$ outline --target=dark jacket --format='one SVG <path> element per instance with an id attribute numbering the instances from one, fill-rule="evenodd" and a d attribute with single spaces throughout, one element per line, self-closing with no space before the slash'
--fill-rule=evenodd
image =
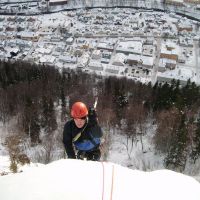
<path id="1" fill-rule="evenodd" d="M 78 128 L 75 124 L 74 120 L 71 120 L 66 123 L 64 127 L 63 136 L 63 141 L 68 158 L 76 158 L 73 146 L 74 143 L 74 147 L 79 151 L 83 151 L 88 152 L 93 150 L 99 147 L 100 143 L 100 138 L 103 136 L 102 131 L 98 123 L 93 123 L 92 120 L 89 119 L 87 123 L 82 128 Z M 77 140 L 73 142 L 73 139 L 82 131 L 81 135 Z"/>

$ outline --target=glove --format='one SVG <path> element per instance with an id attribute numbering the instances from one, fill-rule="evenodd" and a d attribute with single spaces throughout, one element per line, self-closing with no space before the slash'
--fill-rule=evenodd
<path id="1" fill-rule="evenodd" d="M 97 123 L 97 117 L 96 110 L 93 108 L 89 108 L 88 119 L 89 117 L 89 123 L 92 125 L 96 125 Z"/>

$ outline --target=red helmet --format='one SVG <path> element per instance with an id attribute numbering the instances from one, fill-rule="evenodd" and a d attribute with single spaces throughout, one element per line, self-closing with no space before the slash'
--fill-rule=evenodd
<path id="1" fill-rule="evenodd" d="M 88 110 L 85 104 L 81 102 L 77 102 L 73 104 L 72 107 L 71 112 L 71 116 L 74 118 L 82 118 L 88 115 Z"/>

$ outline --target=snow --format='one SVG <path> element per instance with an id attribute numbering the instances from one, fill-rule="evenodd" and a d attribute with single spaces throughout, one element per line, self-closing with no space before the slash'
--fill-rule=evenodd
<path id="1" fill-rule="evenodd" d="M 4 200 L 28 200 L 42 200 L 46 199 L 51 200 L 61 200 L 65 199 L 82 200 L 96 200 L 105 199 L 120 200 L 124 199 L 129 200 L 135 199 L 136 200 L 169 200 L 174 199 L 189 200 L 199 200 L 200 194 L 200 184 L 192 178 L 187 176 L 167 170 L 160 170 L 152 172 L 144 172 L 136 170 L 132 170 L 112 163 L 87 161 L 64 159 L 49 164 L 36 167 L 30 167 L 25 169 L 24 172 L 0 177 L 0 197 Z"/>

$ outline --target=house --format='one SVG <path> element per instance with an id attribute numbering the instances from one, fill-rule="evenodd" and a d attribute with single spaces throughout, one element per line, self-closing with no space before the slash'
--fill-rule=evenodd
<path id="1" fill-rule="evenodd" d="M 17 17 L 9 17 L 8 16 L 7 21 L 11 22 L 15 22 L 16 18 Z"/>
<path id="2" fill-rule="evenodd" d="M 101 51 L 99 50 L 94 50 L 92 54 L 92 59 L 100 59 L 101 57 Z"/>
<path id="3" fill-rule="evenodd" d="M 84 53 L 79 60 L 79 61 L 78 65 L 85 66 L 87 66 L 89 62 L 90 59 L 90 55 L 88 53 Z"/>
<path id="4" fill-rule="evenodd" d="M 4 29 L 7 31 L 15 31 L 16 27 L 14 26 L 8 26 Z"/>
<path id="5" fill-rule="evenodd" d="M 97 47 L 97 49 L 108 50 L 106 51 L 113 52 L 114 50 L 114 46 L 115 44 L 114 43 L 106 42 L 100 42 Z"/>
<path id="6" fill-rule="evenodd" d="M 65 63 L 70 63 L 74 64 L 77 63 L 77 58 L 73 56 L 67 55 L 62 56 L 64 55 L 60 55 L 59 57 L 59 61 Z"/>
<path id="7" fill-rule="evenodd" d="M 66 39 L 66 44 L 69 45 L 73 44 L 74 40 L 74 38 L 72 37 L 70 37 Z"/>
<path id="8" fill-rule="evenodd" d="M 4 30 L 4 26 L 0 25 L 0 31 L 3 31 Z"/>
<path id="9" fill-rule="evenodd" d="M 107 51 L 103 51 L 102 54 L 101 63 L 109 64 L 107 63 L 109 63 L 111 58 L 112 52 Z"/>
<path id="10" fill-rule="evenodd" d="M 16 29 L 17 31 L 18 32 L 27 30 L 25 29 L 27 28 L 23 25 L 18 25 Z"/>
<path id="11" fill-rule="evenodd" d="M 120 41 L 116 48 L 116 52 L 119 53 L 123 53 L 127 55 L 130 54 L 139 54 L 139 56 L 142 52 L 142 41 L 122 41 L 121 43 Z"/>
<path id="12" fill-rule="evenodd" d="M 177 62 L 179 63 L 183 63 L 183 65 L 186 61 L 186 58 L 185 57 L 181 55 L 181 57 L 180 55 Z"/>
<path id="13" fill-rule="evenodd" d="M 163 72 L 167 70 L 166 69 L 174 70 L 176 68 L 177 62 L 176 61 L 172 59 L 162 58 L 161 60 L 160 58 L 158 69 L 159 72 Z"/>
<path id="14" fill-rule="evenodd" d="M 37 42 L 39 39 L 39 34 L 34 32 L 30 32 L 22 31 L 24 32 L 20 32 L 17 34 L 21 39 L 25 40 L 29 40 L 35 42 Z"/>
<path id="15" fill-rule="evenodd" d="M 49 5 L 52 6 L 65 5 L 68 3 L 68 0 L 49 0 Z"/>
<path id="16" fill-rule="evenodd" d="M 17 17 L 16 20 L 16 22 L 20 23 L 24 22 L 26 18 L 24 17 Z"/>
<path id="17" fill-rule="evenodd" d="M 172 59 L 177 61 L 178 59 L 179 51 L 179 47 L 174 43 L 170 42 L 168 43 L 162 43 L 161 47 L 160 58 L 165 58 Z"/>
<path id="18" fill-rule="evenodd" d="M 181 67 L 174 69 L 176 70 L 171 70 L 161 73 L 162 72 L 158 72 L 157 77 L 157 81 L 160 82 L 166 82 L 171 83 L 172 79 L 179 80 L 181 85 L 186 85 L 186 84 L 189 79 L 193 82 L 195 82 L 195 75 L 194 71 L 190 68 L 185 68 L 187 67 L 179 66 Z"/>
<path id="19" fill-rule="evenodd" d="M 165 3 L 168 4 L 176 6 L 180 6 L 180 7 L 184 6 L 184 0 L 165 0 Z"/>
<path id="20" fill-rule="evenodd" d="M 36 20 L 37 19 L 33 17 L 29 17 L 27 20 L 27 22 L 35 22 Z"/>
<path id="21" fill-rule="evenodd" d="M 200 0 L 184 0 L 184 2 L 188 3 L 199 4 L 200 4 Z M 198 5 L 197 4 L 197 6 L 198 6 Z"/>
<path id="22" fill-rule="evenodd" d="M 36 50 L 34 51 L 39 53 L 48 55 L 52 53 L 52 49 L 51 48 L 47 48 L 41 47 L 37 49 L 34 49 Z"/>
<path id="23" fill-rule="evenodd" d="M 97 62 L 92 62 L 94 61 L 90 62 L 88 66 L 90 70 L 99 71 L 103 71 L 104 69 L 101 63 Z"/>
<path id="24" fill-rule="evenodd" d="M 142 63 L 140 55 L 133 54 L 129 54 L 127 58 L 127 62 L 129 66 L 133 66 L 138 64 L 141 63 Z"/>
<path id="25" fill-rule="evenodd" d="M 3 32 L 1 33 L 0 31 L 0 39 L 3 40 L 7 39 L 7 34 Z"/>
<path id="26" fill-rule="evenodd" d="M 60 32 L 63 33 L 68 32 L 73 25 L 73 24 L 70 20 L 66 20 L 62 26 L 60 26 Z"/>
<path id="27" fill-rule="evenodd" d="M 128 62 L 129 66 L 140 65 L 143 67 L 151 69 L 152 67 L 153 69 L 153 65 L 154 61 L 153 57 L 146 56 L 133 54 L 129 54 L 127 58 L 127 64 Z"/>
<path id="28" fill-rule="evenodd" d="M 113 58 L 112 65 L 120 66 L 124 66 L 125 63 L 124 62 L 126 58 L 126 55 L 122 53 L 117 53 Z"/>
<path id="29" fill-rule="evenodd" d="M 50 41 L 51 39 L 51 42 L 58 42 L 62 41 L 63 37 L 57 36 L 59 35 L 53 35 L 52 33 L 51 37 Z"/>
<path id="30" fill-rule="evenodd" d="M 3 22 L 5 19 L 5 17 L 1 16 L 0 17 L 0 22 Z"/>
<path id="31" fill-rule="evenodd" d="M 179 45 L 185 47 L 193 47 L 193 40 L 191 39 L 184 38 L 180 37 L 179 40 Z"/>
<path id="32" fill-rule="evenodd" d="M 141 64 L 143 67 L 151 69 L 153 68 L 154 60 L 154 58 L 149 56 L 146 56 L 142 55 L 141 58 L 142 63 Z"/>
<path id="33" fill-rule="evenodd" d="M 149 44 L 150 45 L 145 44 L 144 46 L 143 44 L 142 51 L 143 53 L 142 54 L 147 56 L 151 56 L 152 57 L 153 56 L 155 51 L 155 47 L 154 46 Z"/>
<path id="34" fill-rule="evenodd" d="M 177 25 L 177 29 L 179 32 L 183 31 L 192 32 L 193 31 L 193 27 L 192 24 L 184 22 L 185 23 L 178 23 Z"/>
<path id="35" fill-rule="evenodd" d="M 42 56 L 39 60 L 40 63 L 47 64 L 53 64 L 55 61 L 55 57 L 50 55 L 44 55 L 46 56 Z"/>
<path id="36" fill-rule="evenodd" d="M 200 3 L 196 6 L 196 10 L 200 10 Z"/>
<path id="37" fill-rule="evenodd" d="M 143 43 L 143 45 L 153 45 L 154 41 L 153 39 L 146 39 Z"/>
<path id="38" fill-rule="evenodd" d="M 12 57 L 17 56 L 17 55 L 19 52 L 20 51 L 19 48 L 15 47 L 16 48 L 11 48 L 10 51 L 10 53 Z"/>
<path id="39" fill-rule="evenodd" d="M 116 74 L 115 75 L 119 74 L 119 67 L 118 66 L 108 65 L 107 65 L 105 69 L 105 72 L 112 74 Z"/>

